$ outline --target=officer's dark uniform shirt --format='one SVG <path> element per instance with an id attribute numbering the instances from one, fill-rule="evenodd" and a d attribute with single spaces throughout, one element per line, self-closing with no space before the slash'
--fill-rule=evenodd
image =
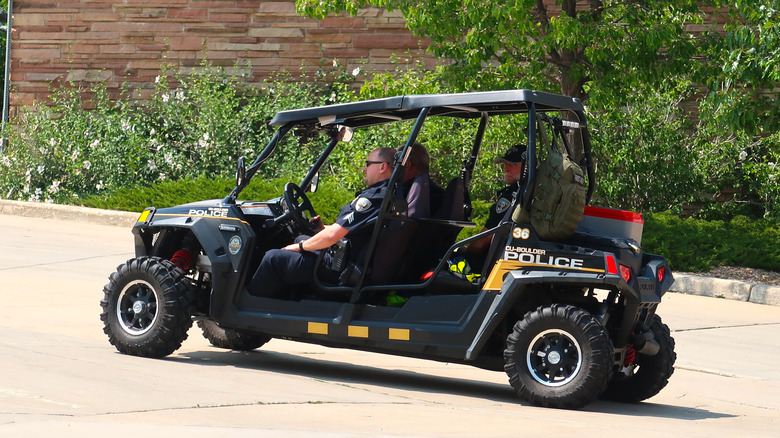
<path id="1" fill-rule="evenodd" d="M 309 284 L 313 281 L 315 265 L 317 260 L 317 252 L 297 252 L 280 249 L 271 249 L 264 256 L 257 270 L 247 286 L 250 293 L 258 296 L 278 298 L 288 296 L 291 285 L 304 285 Z M 347 237 L 350 241 L 353 249 L 359 252 L 367 244 L 373 230 L 372 226 L 362 227 L 378 215 L 381 204 L 387 190 L 387 180 L 376 183 L 359 193 L 354 200 L 342 208 L 335 222 L 348 230 Z"/>
<path id="2" fill-rule="evenodd" d="M 503 188 L 497 192 L 496 199 L 498 200 L 490 207 L 489 216 L 484 227 L 489 229 L 498 226 L 513 202 L 515 195 L 519 188 L 520 184 L 519 182 Z"/>
<path id="3" fill-rule="evenodd" d="M 377 217 L 378 213 L 387 190 L 388 180 L 378 182 L 359 193 L 353 201 L 343 207 L 340 211 L 335 223 L 347 229 L 349 234 L 347 236 L 350 241 L 353 248 L 361 248 L 367 243 L 370 238 L 373 227 L 362 227 L 368 222 Z"/>

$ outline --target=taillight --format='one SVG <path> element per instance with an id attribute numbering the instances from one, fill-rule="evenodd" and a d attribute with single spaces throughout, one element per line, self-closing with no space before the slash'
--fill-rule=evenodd
<path id="1" fill-rule="evenodd" d="M 610 274 L 616 274 L 618 273 L 616 260 L 615 259 L 614 255 L 608 254 L 606 255 L 607 273 Z"/>
<path id="2" fill-rule="evenodd" d="M 628 267 L 621 264 L 619 267 L 620 269 L 620 274 L 623 279 L 628 283 L 631 279 L 631 269 Z"/>
<path id="3" fill-rule="evenodd" d="M 657 274 L 657 278 L 659 283 L 662 283 L 665 277 L 666 273 L 666 267 L 664 266 L 662 266 L 658 268 Z"/>

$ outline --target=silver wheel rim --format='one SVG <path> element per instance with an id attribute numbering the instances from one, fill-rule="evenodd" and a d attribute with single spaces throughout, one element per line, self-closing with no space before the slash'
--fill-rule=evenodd
<path id="1" fill-rule="evenodd" d="M 573 380 L 578 374 L 582 366 L 582 353 L 579 344 L 572 335 L 565 331 L 558 329 L 551 329 L 540 333 L 530 342 L 526 357 L 527 367 L 532 377 L 540 384 L 551 387 L 557 387 L 565 385 Z"/>
<path id="2" fill-rule="evenodd" d="M 127 284 L 120 293 L 117 302 L 117 307 L 116 311 L 118 321 L 124 331 L 132 335 L 138 336 L 146 333 L 153 327 L 158 317 L 158 306 L 159 298 L 155 289 L 150 283 L 144 280 L 134 280 Z"/>

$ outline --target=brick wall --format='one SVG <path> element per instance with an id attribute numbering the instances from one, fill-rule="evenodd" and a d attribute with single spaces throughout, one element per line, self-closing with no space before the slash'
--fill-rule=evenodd
<path id="1" fill-rule="evenodd" d="M 66 80 L 87 81 L 105 81 L 110 89 L 115 89 L 123 82 L 133 83 L 149 95 L 162 64 L 171 64 L 187 73 L 206 57 L 214 64 L 230 69 L 237 61 L 251 64 L 251 81 L 260 81 L 271 73 L 283 70 L 296 72 L 302 67 L 311 72 L 338 59 L 339 65 L 349 71 L 358 66 L 377 71 L 392 69 L 391 58 L 393 54 L 403 56 L 410 53 L 432 64 L 434 59 L 424 53 L 425 41 L 411 35 L 399 13 L 391 13 L 378 9 L 365 9 L 358 17 L 342 16 L 317 20 L 300 17 L 295 12 L 295 0 L 263 1 L 175 0 L 15 0 L 14 7 L 10 80 L 12 85 L 11 106 L 30 105 L 36 100 L 46 100 L 51 82 Z"/>

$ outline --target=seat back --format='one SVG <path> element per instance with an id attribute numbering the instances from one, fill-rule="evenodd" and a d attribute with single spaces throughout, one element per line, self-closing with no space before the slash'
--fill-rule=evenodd
<path id="1" fill-rule="evenodd" d="M 407 280 L 415 282 L 419 281 L 421 276 L 435 266 L 446 251 L 456 240 L 462 228 L 452 225 L 424 223 L 417 229 L 410 246 L 406 251 L 404 275 Z M 443 196 L 441 206 L 433 215 L 433 219 L 465 221 L 464 198 L 465 189 L 462 178 L 456 177 L 449 182 Z"/>
<path id="2" fill-rule="evenodd" d="M 457 220 L 461 221 L 466 219 L 464 212 L 465 189 L 463 179 L 459 177 L 455 177 L 449 182 L 445 190 L 442 200 L 440 208 L 434 213 L 433 218 L 438 219 L 453 220 Z"/>
<path id="3" fill-rule="evenodd" d="M 372 284 L 390 284 L 397 281 L 401 267 L 408 250 L 411 239 L 419 228 L 419 224 L 415 221 L 399 220 L 391 220 L 386 229 L 381 232 L 371 266 L 370 279 Z M 430 178 L 428 174 L 421 174 L 413 179 L 406 197 L 407 210 L 401 213 L 403 219 L 407 218 L 412 219 L 430 217 Z"/>

